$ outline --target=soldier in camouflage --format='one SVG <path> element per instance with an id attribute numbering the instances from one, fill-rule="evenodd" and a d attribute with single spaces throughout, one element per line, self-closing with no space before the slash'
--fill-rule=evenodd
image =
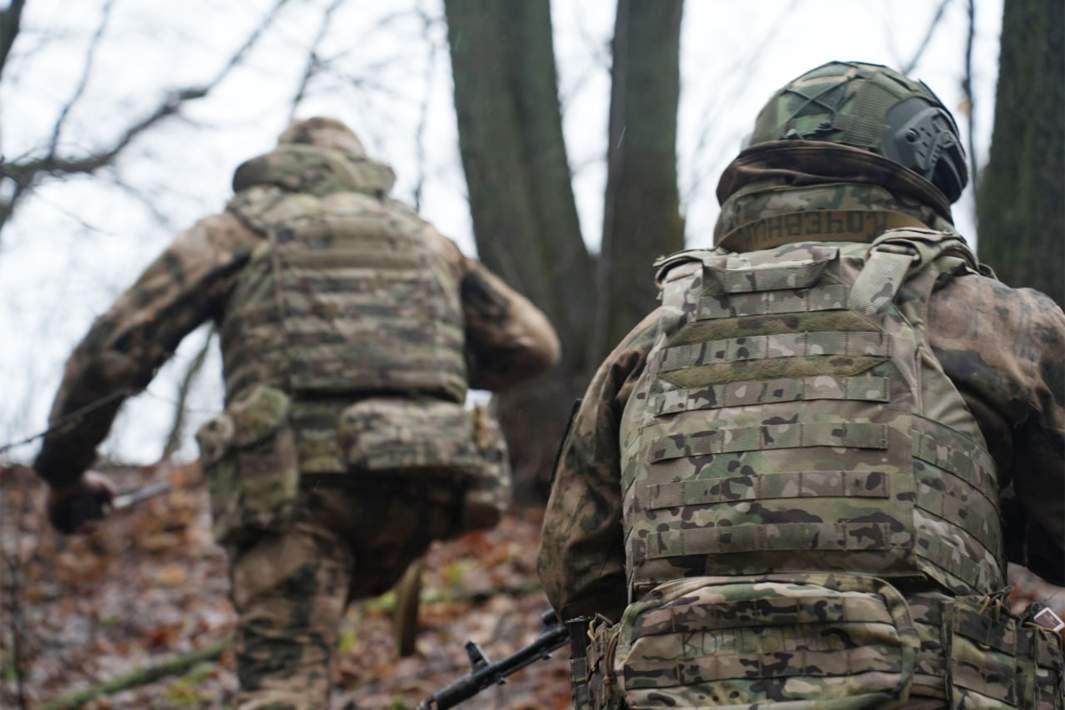
<path id="1" fill-rule="evenodd" d="M 233 602 L 237 612 L 236 656 L 240 686 L 238 708 L 319 708 L 328 706 L 331 660 L 344 610 L 351 600 L 385 592 L 432 541 L 496 523 L 507 484 L 506 451 L 494 419 L 486 411 L 464 409 L 467 387 L 498 389 L 541 372 L 558 360 L 559 344 L 551 325 L 534 306 L 399 202 L 387 197 L 394 180 L 390 167 L 369 159 L 356 136 L 338 120 L 317 118 L 296 122 L 281 135 L 276 150 L 243 163 L 233 177 L 235 195 L 223 213 L 205 218 L 182 234 L 96 322 L 71 356 L 50 416 L 59 426 L 46 437 L 34 468 L 52 487 L 48 511 L 59 529 L 76 529 L 87 510 L 111 497 L 110 487 L 96 474 L 85 474 L 124 397 L 145 387 L 187 332 L 212 319 L 221 332 L 227 407 L 197 432 L 210 491 L 215 535 L 229 555 Z M 88 405 L 92 413 L 70 418 Z"/>
<path id="2" fill-rule="evenodd" d="M 691 249 L 656 262 L 662 304 L 628 334 L 597 370 L 563 444 L 544 521 L 538 573 L 561 618 L 591 617 L 588 648 L 575 650 L 572 673 L 577 708 L 1063 708 L 1062 638 L 1004 605 L 1007 558 L 1061 585 L 1065 575 L 1065 313 L 1040 292 L 1007 287 L 978 262 L 952 226 L 950 208 L 968 179 L 954 120 L 927 86 L 879 65 L 835 61 L 800 76 L 774 95 L 758 117 L 750 144 L 726 169 L 717 188 L 722 207 L 711 249 Z M 1000 504 L 1008 487 L 1015 496 L 1022 521 L 1003 528 Z"/>

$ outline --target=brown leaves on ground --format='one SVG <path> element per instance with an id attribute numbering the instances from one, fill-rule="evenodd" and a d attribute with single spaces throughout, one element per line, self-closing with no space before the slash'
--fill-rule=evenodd
<path id="1" fill-rule="evenodd" d="M 54 532 L 42 515 L 45 488 L 27 468 L 0 468 L 0 707 L 19 707 L 21 695 L 28 707 L 42 706 L 61 695 L 112 679 L 158 661 L 205 647 L 231 633 L 235 616 L 229 603 L 225 555 L 211 540 L 206 493 L 195 465 L 108 470 L 120 491 L 134 489 L 156 480 L 170 480 L 174 490 L 109 517 L 87 534 L 63 538 Z M 546 603 L 535 585 L 535 559 L 540 524 L 537 512 L 510 516 L 495 530 L 436 545 L 427 557 L 416 656 L 398 658 L 390 615 L 395 602 L 391 594 L 352 606 L 343 624 L 335 668 L 334 708 L 407 709 L 469 670 L 463 643 L 473 638 L 493 661 L 534 640 Z M 236 688 L 232 656 L 227 652 L 219 662 L 201 664 L 179 677 L 172 676 L 92 702 L 87 708 L 225 708 Z M 463 706 L 470 708 L 548 709 L 569 707 L 568 669 L 564 650 L 553 659 L 533 665 Z"/>

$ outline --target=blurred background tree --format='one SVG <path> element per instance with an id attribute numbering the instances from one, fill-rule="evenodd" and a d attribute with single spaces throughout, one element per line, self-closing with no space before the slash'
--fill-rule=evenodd
<path id="1" fill-rule="evenodd" d="M 978 196 L 979 253 L 1002 280 L 1013 287 L 1031 287 L 1046 293 L 1060 306 L 1065 306 L 1065 3 L 1054 0 L 1004 0 L 999 68 L 995 105 L 994 126 L 988 165 L 979 175 Z"/>
<path id="2" fill-rule="evenodd" d="M 612 57 L 603 224 L 599 255 L 590 255 L 581 233 L 571 181 L 559 103 L 549 1 L 545 0 L 509 0 L 487 4 L 480 0 L 445 0 L 460 142 L 478 252 L 484 262 L 525 293 L 553 320 L 563 342 L 563 362 L 551 375 L 503 396 L 501 409 L 517 468 L 521 497 L 542 497 L 551 456 L 562 434 L 571 403 L 580 394 L 596 364 L 655 304 L 655 288 L 648 276 L 652 259 L 683 248 L 683 220 L 679 213 L 676 158 L 677 112 L 680 86 L 679 55 L 682 1 L 672 0 L 651 3 L 622 0 L 617 5 Z"/>

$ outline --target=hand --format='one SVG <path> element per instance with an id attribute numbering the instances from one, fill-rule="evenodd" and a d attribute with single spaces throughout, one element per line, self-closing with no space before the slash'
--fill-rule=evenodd
<path id="1" fill-rule="evenodd" d="M 1061 618 L 1065 618 L 1065 588 L 1052 585 L 1022 566 L 1012 563 L 1008 564 L 1008 581 L 1014 587 L 1009 599 L 1011 612 L 1015 614 L 1023 614 L 1030 604 L 1039 603 L 1050 608 Z"/>
<path id="2" fill-rule="evenodd" d="M 55 528 L 66 535 L 76 532 L 85 524 L 104 517 L 115 494 L 115 488 L 104 475 L 89 471 L 85 473 L 79 481 L 71 486 L 50 489 L 47 502 L 47 510 L 49 518 Z"/>

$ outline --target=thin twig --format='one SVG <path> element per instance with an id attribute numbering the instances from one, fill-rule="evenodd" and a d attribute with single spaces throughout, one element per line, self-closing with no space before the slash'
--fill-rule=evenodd
<path id="1" fill-rule="evenodd" d="M 433 24 L 432 18 L 422 12 L 419 6 L 419 11 L 423 21 L 423 39 L 428 47 L 428 53 L 424 78 L 425 83 L 423 96 L 419 108 L 418 120 L 415 135 L 416 174 L 413 192 L 414 209 L 420 211 L 425 184 L 427 179 L 425 137 L 429 119 L 429 111 L 434 85 L 434 81 L 438 58 L 441 48 L 431 35 Z"/>
<path id="2" fill-rule="evenodd" d="M 100 20 L 96 30 L 91 38 L 83 65 L 81 75 L 73 93 L 63 106 L 54 124 L 46 156 L 50 159 L 55 157 L 58 146 L 66 120 L 73 108 L 82 97 L 88 85 L 91 76 L 96 54 L 108 26 L 113 5 L 113 0 L 106 0 L 101 12 Z"/>
<path id="3" fill-rule="evenodd" d="M 691 177 L 682 197 L 684 204 L 691 204 L 697 197 L 705 180 L 710 176 L 710 167 L 699 170 L 698 166 L 706 161 L 702 158 L 710 146 L 712 137 L 719 135 L 720 126 L 716 123 L 717 115 L 726 107 L 731 107 L 736 96 L 748 90 L 751 72 L 757 65 L 757 58 L 764 54 L 764 50 L 772 43 L 783 28 L 799 3 L 799 0 L 792 0 L 776 17 L 774 23 L 756 45 L 744 56 L 736 60 L 722 75 L 732 77 L 741 77 L 742 81 L 734 86 L 731 92 L 717 91 L 711 93 L 709 99 L 701 114 L 703 118 L 691 162 L 692 168 Z"/>
<path id="4" fill-rule="evenodd" d="M 203 88 L 208 92 L 218 86 L 231 72 L 235 68 L 241 64 L 245 57 L 258 42 L 261 37 L 273 24 L 282 8 L 287 4 L 288 0 L 275 0 L 274 5 L 263 17 L 259 24 L 246 39 L 244 43 L 234 52 L 213 79 Z"/>
<path id="5" fill-rule="evenodd" d="M 214 339 L 215 329 L 211 327 L 200 349 L 187 368 L 178 387 L 177 400 L 174 405 L 174 411 L 172 423 L 162 454 L 161 459 L 168 459 L 177 449 L 180 445 L 185 426 L 186 412 L 186 405 L 192 385 L 203 368 Z"/>
<path id="6" fill-rule="evenodd" d="M 128 184 L 115 170 L 109 177 L 109 182 L 114 186 L 141 205 L 163 229 L 174 231 L 174 220 L 158 206 L 158 200 L 137 187 Z"/>
<path id="7" fill-rule="evenodd" d="M 916 67 L 930 43 L 941 20 L 948 5 L 950 4 L 951 0 L 941 0 L 933 16 L 922 40 L 911 58 L 901 70 L 901 74 L 909 75 Z"/>
<path id="8" fill-rule="evenodd" d="M 41 174 L 55 177 L 93 173 L 110 164 L 136 139 L 165 119 L 176 114 L 186 102 L 204 98 L 226 78 L 240 64 L 266 31 L 274 22 L 281 9 L 289 0 L 275 0 L 275 4 L 264 16 L 260 23 L 232 54 L 210 81 L 204 84 L 174 89 L 167 92 L 154 110 L 128 126 L 108 148 L 75 157 L 53 155 L 40 158 L 0 163 L 0 177 L 10 177 L 19 188 L 13 193 L 14 197 L 0 207 L 0 229 L 10 217 L 20 198 L 24 197 Z"/>
<path id="9" fill-rule="evenodd" d="M 323 13 L 317 32 L 311 44 L 303 74 L 293 97 L 289 117 L 289 121 L 293 120 L 301 102 L 305 97 L 310 81 L 319 68 L 319 49 L 328 33 L 334 13 L 344 4 L 345 0 L 333 0 Z"/>
<path id="10" fill-rule="evenodd" d="M 120 398 L 127 396 L 135 391 L 129 388 L 123 388 L 112 392 L 64 416 L 52 423 L 45 429 L 35 434 L 13 442 L 0 446 L 0 455 L 17 447 L 31 443 L 47 435 L 64 427 L 76 419 L 84 416 Z"/>
<path id="11" fill-rule="evenodd" d="M 102 696 L 110 695 L 155 682 L 163 678 L 187 672 L 202 663 L 216 662 L 232 644 L 232 637 L 227 637 L 210 644 L 202 649 L 175 656 L 133 671 L 107 682 L 64 695 L 44 705 L 44 710 L 63 710 L 82 706 Z"/>
<path id="12" fill-rule="evenodd" d="M 976 152 L 975 139 L 975 100 L 972 79 L 972 57 L 975 35 L 975 0 L 968 0 L 968 28 L 965 55 L 965 73 L 963 83 L 963 89 L 968 106 L 968 145 L 972 188 L 975 194 L 979 181 L 979 163 Z"/>

